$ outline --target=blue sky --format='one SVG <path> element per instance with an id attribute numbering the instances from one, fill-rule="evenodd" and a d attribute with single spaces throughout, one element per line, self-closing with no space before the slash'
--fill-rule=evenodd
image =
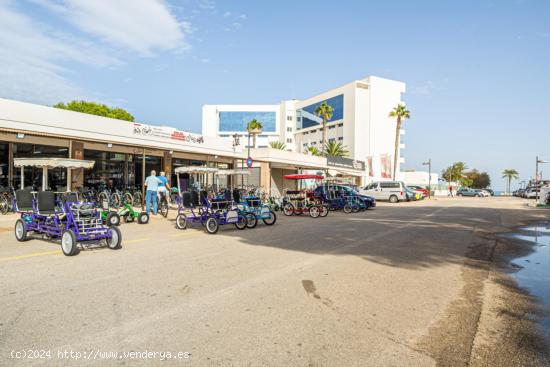
<path id="1" fill-rule="evenodd" d="M 455 161 L 464 160 L 469 167 L 489 171 L 497 190 L 505 187 L 500 172 L 505 168 L 517 168 L 523 180 L 533 176 L 535 155 L 550 159 L 550 117 L 546 111 L 550 98 L 550 2 L 522 0 L 476 1 L 231 1 L 195 0 L 171 1 L 135 0 L 0 0 L 0 96 L 44 104 L 79 98 L 94 100 L 127 108 L 139 121 L 176 126 L 200 133 L 201 109 L 202 104 L 229 103 L 277 103 L 283 99 L 304 98 L 368 75 L 375 75 L 407 82 L 406 102 L 413 116 L 406 124 L 406 168 L 422 169 L 421 162 L 431 156 L 436 172 Z M 544 176 L 550 177 L 549 164 L 543 167 Z"/>

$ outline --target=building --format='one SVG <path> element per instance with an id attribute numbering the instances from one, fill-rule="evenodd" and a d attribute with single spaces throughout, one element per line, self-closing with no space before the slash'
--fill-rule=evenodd
<path id="1" fill-rule="evenodd" d="M 270 142 L 279 141 L 286 145 L 286 150 L 298 153 L 307 153 L 310 147 L 322 148 L 322 121 L 315 113 L 315 109 L 324 101 L 333 108 L 333 115 L 327 124 L 327 141 L 342 142 L 349 152 L 349 158 L 364 166 L 364 179 L 368 181 L 391 178 L 394 152 L 395 132 L 395 120 L 389 117 L 389 112 L 402 101 L 402 96 L 405 91 L 405 83 L 372 76 L 357 80 L 303 100 L 291 100 L 272 105 L 203 105 L 202 130 L 204 136 L 215 137 L 231 140 L 236 136 L 247 141 L 246 125 L 250 121 L 255 118 L 263 123 L 264 129 L 257 139 L 256 148 L 267 148 Z M 406 147 L 402 141 L 399 150 L 398 164 L 405 162 L 400 152 Z"/>
<path id="2" fill-rule="evenodd" d="M 44 106 L 0 98 L 0 187 L 39 187 L 42 182 L 49 182 L 49 189 L 62 191 L 67 184 L 67 172 L 63 169 L 51 169 L 47 180 L 42 180 L 42 169 L 27 167 L 20 169 L 14 167 L 13 159 L 30 157 L 86 159 L 96 161 L 92 170 L 72 170 L 70 174 L 72 188 L 104 185 L 115 188 L 140 187 L 151 170 L 165 171 L 173 186 L 175 182 L 174 168 L 181 166 L 205 166 L 223 169 L 242 167 L 248 153 L 243 144 L 237 144 L 231 139 L 190 133 L 171 127 L 124 121 Z M 306 155 L 298 152 L 286 151 L 258 147 L 252 150 L 253 163 L 250 176 L 243 183 L 261 187 L 265 192 L 279 196 L 287 189 L 296 188 L 296 182 L 283 180 L 284 175 L 309 170 L 352 176 L 360 183 L 365 168 L 350 159 L 334 159 Z M 209 174 L 192 179 L 222 186 L 230 184 L 231 178 Z M 190 183 L 191 177 L 184 175 L 179 183 L 184 190 Z"/>

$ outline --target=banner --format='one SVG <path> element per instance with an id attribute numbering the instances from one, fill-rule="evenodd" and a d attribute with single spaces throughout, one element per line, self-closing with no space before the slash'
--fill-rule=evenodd
<path id="1" fill-rule="evenodd" d="M 133 126 L 133 135 L 139 135 L 149 137 L 155 137 L 174 140 L 198 144 L 203 144 L 204 140 L 203 136 L 189 133 L 175 129 L 175 128 L 159 126 L 153 126 L 144 124 L 134 123 Z"/>
<path id="2" fill-rule="evenodd" d="M 365 162 L 341 157 L 333 157 L 329 156 L 328 158 L 327 156 L 327 165 L 333 167 L 337 167 L 341 168 L 359 170 L 364 171 L 365 169 Z"/>

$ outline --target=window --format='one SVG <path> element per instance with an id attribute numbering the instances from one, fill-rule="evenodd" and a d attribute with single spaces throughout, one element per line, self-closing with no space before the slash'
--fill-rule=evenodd
<path id="1" fill-rule="evenodd" d="M 248 111 L 221 111 L 219 114 L 219 132 L 241 131 L 245 131 L 248 124 L 251 120 L 255 119 L 263 123 L 263 132 L 276 132 L 276 112 Z"/>
<path id="2" fill-rule="evenodd" d="M 340 127 L 343 127 L 343 123 L 340 123 L 336 126 Z"/>
<path id="3" fill-rule="evenodd" d="M 307 114 L 314 114 L 316 108 L 324 102 L 325 102 L 333 108 L 333 117 L 327 122 L 335 121 L 343 119 L 344 101 L 344 96 L 345 95 L 341 94 L 333 97 L 302 108 L 303 111 L 307 112 Z M 302 116 L 302 121 L 301 128 L 305 128 L 313 126 L 318 126 L 319 124 L 318 122 L 305 116 Z"/>
<path id="4" fill-rule="evenodd" d="M 303 143 L 303 147 L 307 147 L 308 145 L 308 143 Z"/>
<path id="5" fill-rule="evenodd" d="M 258 148 L 266 148 L 269 146 L 265 145 L 259 145 Z"/>
<path id="6" fill-rule="evenodd" d="M 338 140 L 341 141 L 343 140 L 343 137 L 338 137 Z"/>
<path id="7" fill-rule="evenodd" d="M 381 182 L 380 185 L 381 188 L 400 188 L 400 186 L 399 182 Z"/>
<path id="8" fill-rule="evenodd" d="M 329 138 L 329 142 L 334 142 L 335 140 L 335 138 Z"/>
<path id="9" fill-rule="evenodd" d="M 288 117 L 287 115 L 287 121 L 292 121 L 293 119 L 293 117 L 289 115 Z"/>
<path id="10" fill-rule="evenodd" d="M 288 143 L 292 143 L 293 142 L 291 138 L 287 138 L 286 141 Z"/>
<path id="11" fill-rule="evenodd" d="M 292 127 L 287 127 L 287 132 L 292 132 L 293 131 Z"/>
<path id="12" fill-rule="evenodd" d="M 231 135 L 223 134 L 222 134 L 218 136 L 221 136 L 219 137 L 226 138 L 230 136 Z"/>
<path id="13" fill-rule="evenodd" d="M 364 189 L 368 190 L 372 190 L 378 188 L 378 183 L 372 183 L 370 184 Z"/>
<path id="14" fill-rule="evenodd" d="M 302 134 L 304 135 L 308 135 L 309 133 L 310 132 L 306 131 Z"/>
<path id="15" fill-rule="evenodd" d="M 333 129 L 337 126 L 336 125 L 332 125 L 327 128 L 329 129 Z"/>

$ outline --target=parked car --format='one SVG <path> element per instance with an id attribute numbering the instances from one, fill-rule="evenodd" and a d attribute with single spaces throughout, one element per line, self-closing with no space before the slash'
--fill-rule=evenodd
<path id="1" fill-rule="evenodd" d="M 457 196 L 474 197 L 482 197 L 486 195 L 482 193 L 481 190 L 468 188 L 461 188 L 459 189 L 458 189 L 456 194 Z"/>
<path id="2" fill-rule="evenodd" d="M 407 201 L 415 201 L 422 200 L 424 197 L 425 196 L 421 193 L 413 190 L 409 187 L 406 187 L 405 190 Z"/>
<path id="3" fill-rule="evenodd" d="M 481 190 L 488 192 L 490 195 L 490 196 L 494 196 L 494 191 L 492 189 L 488 188 L 485 188 Z"/>
<path id="4" fill-rule="evenodd" d="M 425 197 L 429 196 L 429 192 L 428 189 L 424 188 L 420 186 L 412 185 L 410 185 L 406 186 L 416 192 L 419 192 Z"/>
<path id="5" fill-rule="evenodd" d="M 481 197 L 489 197 L 491 196 L 490 192 L 486 191 L 488 190 L 482 189 L 473 189 L 479 192 Z"/>
<path id="6" fill-rule="evenodd" d="M 374 197 L 377 200 L 385 200 L 394 203 L 407 200 L 406 191 L 406 186 L 403 182 L 399 181 L 381 181 L 377 182 L 374 182 L 365 187 L 361 192 L 366 195 Z"/>
<path id="7" fill-rule="evenodd" d="M 350 185 L 340 184 L 324 184 L 319 186 L 313 191 L 316 196 L 320 196 L 321 192 L 324 191 L 334 190 L 338 192 L 343 192 L 347 196 L 354 196 L 360 199 L 364 203 L 365 209 L 376 208 L 376 201 L 374 197 L 365 194 L 355 187 Z"/>
<path id="8" fill-rule="evenodd" d="M 537 191 L 540 191 L 533 188 L 527 188 L 529 189 L 525 190 L 522 197 L 525 198 L 532 199 L 536 198 L 537 194 Z"/>

